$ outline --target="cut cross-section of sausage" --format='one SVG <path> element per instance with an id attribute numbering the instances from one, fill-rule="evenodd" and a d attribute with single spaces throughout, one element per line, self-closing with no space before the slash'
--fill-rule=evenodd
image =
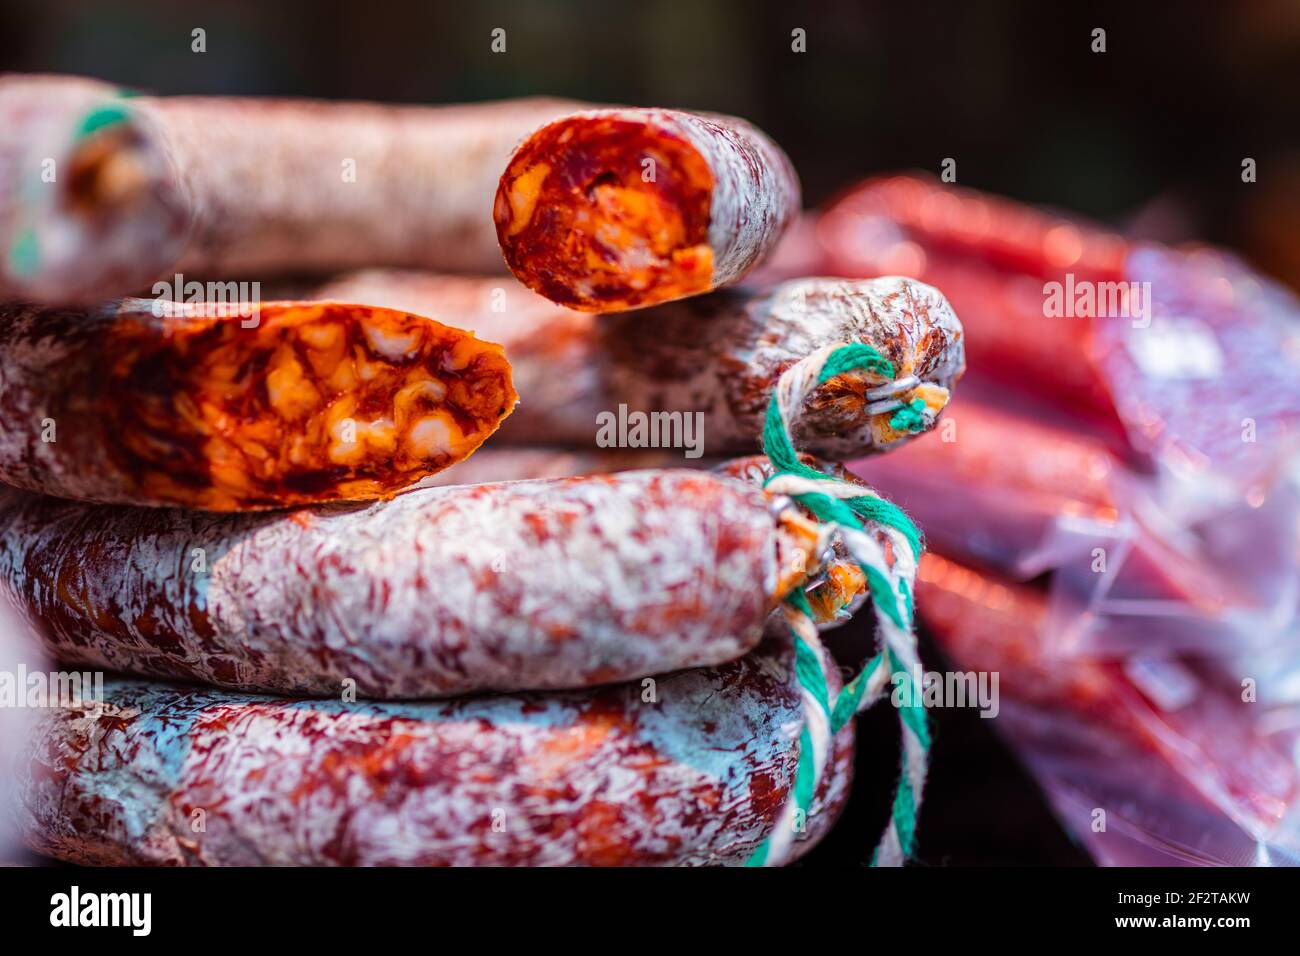
<path id="1" fill-rule="evenodd" d="M 0 478 L 16 487 L 85 501 L 180 506 L 221 511 L 249 510 L 334 500 L 384 498 L 470 455 L 517 404 L 508 362 L 499 346 L 419 316 L 388 309 L 332 303 L 269 302 L 254 306 L 248 318 L 221 307 L 129 299 L 108 308 L 84 310 L 0 305 L 0 408 L 7 424 L 0 436 Z"/>
<path id="2" fill-rule="evenodd" d="M 494 210 L 498 236 L 508 265 L 522 282 L 553 301 L 581 311 L 608 312 L 638 308 L 701 293 L 739 280 L 772 251 L 800 208 L 798 179 L 786 155 L 760 131 L 739 118 L 660 109 L 612 109 L 588 111 L 556 120 L 537 131 L 518 148 L 502 175 Z"/>

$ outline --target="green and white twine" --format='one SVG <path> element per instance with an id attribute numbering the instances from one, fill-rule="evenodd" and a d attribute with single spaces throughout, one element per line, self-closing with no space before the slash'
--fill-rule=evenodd
<path id="1" fill-rule="evenodd" d="M 919 398 L 905 403 L 898 397 L 919 384 L 913 376 L 895 380 L 894 366 L 875 349 L 863 344 L 840 344 L 823 348 L 782 373 L 769 403 L 763 436 L 764 450 L 777 472 L 764 485 L 769 491 L 790 497 L 832 528 L 866 577 L 880 636 L 880 649 L 831 700 L 826 671 L 830 658 L 822 645 L 810 606 L 801 590 L 788 598 L 781 609 L 794 637 L 797 676 L 803 699 L 804 725 L 800 734 L 794 787 L 772 831 L 747 862 L 752 866 L 775 866 L 785 862 L 811 806 L 831 751 L 833 738 L 849 719 L 875 702 L 894 681 L 910 683 L 920 668 L 913 625 L 913 588 L 922 546 L 919 532 L 903 511 L 863 486 L 832 477 L 800 462 L 792 442 L 793 427 L 811 392 L 832 378 L 850 372 L 861 372 L 873 386 L 865 394 L 870 415 L 893 411 L 889 424 L 897 430 L 919 432 L 930 424 L 934 415 Z M 872 865 L 901 866 L 914 851 L 916 822 L 927 772 L 930 741 L 927 719 L 918 693 L 908 692 L 899 711 L 903 747 L 900 778 L 888 825 L 872 858 Z M 875 533 L 883 534 L 891 545 L 892 567 Z"/>

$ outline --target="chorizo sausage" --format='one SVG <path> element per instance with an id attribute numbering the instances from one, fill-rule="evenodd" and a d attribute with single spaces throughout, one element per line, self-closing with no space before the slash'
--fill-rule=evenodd
<path id="1" fill-rule="evenodd" d="M 108 680 L 103 705 L 44 710 L 11 774 L 21 831 L 30 848 L 65 861 L 96 865 L 714 865 L 742 863 L 771 830 L 794 783 L 802 703 L 789 638 L 773 637 L 748 656 L 731 663 L 595 690 L 469 698 L 441 702 L 389 703 L 287 700 L 124 679 Z M 794 855 L 806 851 L 827 832 L 846 799 L 852 770 L 853 722 L 840 731 Z"/>
<path id="2" fill-rule="evenodd" d="M 580 311 L 611 312 L 634 309 L 704 292 L 739 281 L 771 252 L 800 209 L 800 189 L 793 167 L 783 152 L 760 131 L 739 118 L 662 109 L 604 109 L 562 117 L 536 131 L 518 147 L 502 174 L 493 210 L 498 236 L 508 266 L 524 284 L 552 301 Z"/>
<path id="3" fill-rule="evenodd" d="M 576 451 L 529 447 L 489 448 L 482 449 L 469 459 L 423 482 L 421 486 L 440 486 L 611 473 L 639 468 L 672 466 L 671 452 Z M 824 553 L 820 569 L 809 575 L 803 589 L 817 624 L 826 628 L 846 622 L 867 598 L 867 580 L 840 541 L 832 541 L 830 552 Z M 761 486 L 775 471 L 766 455 L 754 455 L 717 463 L 711 461 L 700 464 L 718 474 Z M 832 466 L 806 454 L 799 456 L 803 464 L 822 470 L 842 480 L 853 480 L 841 466 Z"/>
<path id="4" fill-rule="evenodd" d="M 109 84 L 72 77 L 12 76 L 0 80 L 0 293 L 9 298 L 84 304 L 139 292 L 179 272 L 213 277 L 330 271 L 376 264 L 484 272 L 503 270 L 490 212 L 500 170 L 519 140 L 543 123 L 580 105 L 542 98 L 433 108 L 250 98 L 125 96 Z"/>
<path id="5" fill-rule="evenodd" d="M 753 648 L 775 603 L 813 573 L 828 541 L 821 527 L 752 485 L 702 472 L 680 470 L 423 489 L 384 502 L 235 516 L 162 509 L 101 508 L 9 491 L 0 501 L 0 577 L 39 628 L 51 652 L 65 662 L 152 676 L 180 678 L 236 689 L 331 697 L 352 686 L 364 697 L 391 698 L 433 697 L 477 691 L 581 687 L 731 660 Z"/>
<path id="6" fill-rule="evenodd" d="M 0 305 L 0 408 L 7 424 L 0 436 L 0 479 L 20 488 L 94 502 L 181 506 L 220 511 L 249 510 L 334 500 L 386 497 L 471 454 L 514 408 L 517 399 L 502 348 L 456 329 L 399 311 L 334 303 L 261 302 L 247 320 L 204 305 L 164 310 L 162 302 L 128 299 L 114 306 L 89 309 Z"/>
<path id="7" fill-rule="evenodd" d="M 965 368 L 963 327 L 942 294 L 928 285 L 894 277 L 860 280 L 811 278 L 787 281 L 765 290 L 734 289 L 656 307 L 653 322 L 638 314 L 594 316 L 553 305 L 522 288 L 491 279 L 370 271 L 339 278 L 314 292 L 314 296 L 408 309 L 500 342 L 509 355 L 523 404 L 495 442 L 590 446 L 599 436 L 598 420 L 626 409 L 640 414 L 701 415 L 704 454 L 717 457 L 758 451 L 768 400 L 782 372 L 820 348 L 839 343 L 871 344 L 893 365 L 899 386 L 888 396 L 868 397 L 869 386 L 858 372 L 837 376 L 815 391 L 795 433 L 799 448 L 840 461 L 893 448 L 918 432 L 891 425 L 897 406 L 922 401 L 926 410 L 920 430 L 931 427 Z"/>
<path id="8" fill-rule="evenodd" d="M 1005 411 L 992 404 L 963 398 L 946 412 L 951 441 L 930 436 L 890 455 L 854 462 L 848 466 L 894 500 L 927 529 L 927 537 L 941 553 L 992 568 L 1024 581 L 1050 570 L 1076 569 L 1078 573 L 1052 578 L 1057 593 L 1085 610 L 1089 628 L 1118 633 L 1117 626 L 1101 627 L 1104 615 L 1131 615 L 1124 602 L 1141 603 L 1139 648 L 1155 642 L 1189 648 L 1206 640 L 1206 632 L 1186 626 L 1187 610 L 1222 621 L 1260 605 L 1254 597 L 1215 574 L 1202 554 L 1171 542 L 1142 499 L 1145 487 L 1102 442 L 1055 423 Z M 1105 577 L 1095 572 L 1093 548 L 1103 544 L 1115 551 Z M 1173 627 L 1160 628 L 1155 607 L 1181 604 Z M 1076 634 L 1062 643 L 1070 647 L 1079 640 Z"/>
<path id="9" fill-rule="evenodd" d="M 1117 423 L 1103 379 L 1091 357 L 1089 323 L 1083 318 L 1048 318 L 1044 311 L 1044 280 L 1060 280 L 1068 270 L 1080 280 L 1111 283 L 1123 279 L 1128 245 L 1117 236 L 1001 198 L 946 186 L 930 178 L 894 176 L 870 179 L 851 188 L 828 208 L 817 225 L 831 271 L 836 274 L 872 276 L 885 272 L 907 275 L 942 288 L 960 311 L 967 329 L 969 359 L 978 374 L 1057 400 L 1088 415 L 1113 432 Z"/>
<path id="10" fill-rule="evenodd" d="M 1001 723 L 1023 750 L 1035 749 L 1054 755 L 1048 765 L 1056 772 L 1069 767 L 1070 757 L 1059 750 L 1067 726 L 1104 753 L 1118 739 L 1125 751 L 1172 768 L 1202 800 L 1226 809 L 1230 816 L 1262 833 L 1271 832 L 1300 797 L 1300 780 L 1291 751 L 1266 720 L 1256 719 L 1253 704 L 1244 703 L 1239 672 L 1225 679 L 1202 661 L 1188 658 L 1141 655 L 1130 661 L 1054 657 L 1046 643 L 1047 599 L 1043 593 L 929 553 L 921 560 L 917 582 L 917 609 L 922 620 L 957 666 L 999 673 L 1005 699 Z M 1153 662 L 1164 669 L 1175 668 L 1181 686 L 1175 700 L 1145 668 Z M 1116 774 L 1122 770 L 1102 760 L 1103 773 Z"/>
<path id="11" fill-rule="evenodd" d="M 679 454 L 664 450 L 627 451 L 618 449 L 576 449 L 541 447 L 495 447 L 490 445 L 481 449 L 469 458 L 420 482 L 420 487 L 443 487 L 525 480 L 562 478 L 614 473 L 631 470 L 675 467 L 683 464 Z M 703 467 L 714 464 L 710 459 Z"/>

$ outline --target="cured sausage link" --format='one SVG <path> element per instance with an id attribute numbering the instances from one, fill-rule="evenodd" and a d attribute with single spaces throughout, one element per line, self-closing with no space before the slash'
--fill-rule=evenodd
<path id="1" fill-rule="evenodd" d="M 519 141 L 537 126 L 582 104 L 540 98 L 456 106 L 428 107 L 249 98 L 128 96 L 107 83 L 61 76 L 13 76 L 0 79 L 0 293 L 6 297 L 65 303 L 92 302 L 140 291 L 179 272 L 209 278 L 328 271 L 376 264 L 484 272 L 501 271 L 502 263 L 490 214 L 500 170 Z"/>
<path id="2" fill-rule="evenodd" d="M 333 303 L 263 302 L 248 319 L 203 305 L 159 316 L 156 302 L 129 298 L 116 306 L 81 310 L 0 304 L 0 406 L 7 424 L 0 437 L 0 480 L 32 491 L 95 502 L 182 506 L 219 511 L 249 510 L 334 500 L 385 497 L 470 455 L 498 426 L 518 401 L 502 348 L 465 332 L 396 310 Z"/>
<path id="3" fill-rule="evenodd" d="M 741 661 L 598 690 L 397 704 L 286 700 L 128 680 L 108 680 L 104 704 L 43 710 L 25 749 L 0 778 L 14 787 L 20 830 L 31 849 L 65 861 L 98 865 L 714 865 L 742 863 L 773 826 L 795 778 L 800 702 L 790 641 L 774 637 Z M 794 855 L 803 853 L 826 833 L 847 798 L 852 769 L 853 723 L 836 735 L 834 752 Z"/>
<path id="4" fill-rule="evenodd" d="M 674 453 L 666 451 L 632 453 L 616 450 L 565 450 L 530 447 L 486 447 L 465 461 L 422 483 L 428 487 L 611 473 L 641 468 L 673 466 Z M 867 581 L 839 542 L 832 542 L 833 551 L 824 553 L 820 571 L 809 576 L 803 587 L 816 623 L 821 626 L 833 626 L 846 622 L 867 597 Z M 710 468 L 716 473 L 760 486 L 775 471 L 766 455 L 755 455 L 719 463 L 710 461 L 699 463 L 701 468 Z M 800 455 L 802 462 L 841 479 L 849 477 L 841 466 L 832 466 L 806 455 Z"/>
<path id="5" fill-rule="evenodd" d="M 333 697 L 353 687 L 363 696 L 385 698 L 435 697 L 476 691 L 580 687 L 730 661 L 753 648 L 775 603 L 814 572 L 827 541 L 817 525 L 749 485 L 701 471 L 642 471 L 610 476 L 422 489 L 378 504 L 223 517 L 179 510 L 98 508 L 12 491 L 0 500 L 0 577 L 40 628 L 52 653 L 64 662 L 146 675 L 189 679 L 228 688 Z"/>
<path id="6" fill-rule="evenodd" d="M 620 411 L 701 417 L 703 453 L 712 457 L 758 451 L 768 400 L 783 371 L 821 348 L 840 343 L 872 345 L 892 364 L 901 387 L 884 396 L 868 397 L 871 386 L 856 372 L 836 376 L 814 392 L 797 428 L 798 448 L 841 461 L 894 448 L 920 432 L 893 426 L 897 407 L 922 402 L 927 410 L 921 429 L 931 427 L 965 369 L 964 334 L 958 317 L 938 289 L 913 280 L 891 277 L 863 280 L 816 278 L 790 280 L 764 290 L 741 288 L 666 304 L 644 314 L 596 316 L 557 306 L 516 285 L 492 279 L 374 270 L 341 277 L 312 293 L 317 297 L 370 303 L 417 312 L 501 343 L 510 357 L 523 405 L 494 443 L 591 445 L 599 436 L 598 420 Z"/>
<path id="7" fill-rule="evenodd" d="M 581 311 L 608 312 L 639 308 L 703 292 L 738 281 L 769 254 L 800 209 L 799 179 L 785 154 L 759 130 L 737 118 L 660 109 L 608 109 L 585 112 L 555 120 L 531 135 L 514 154 L 501 177 L 494 210 L 497 234 L 508 265 L 523 283 L 553 301 Z"/>

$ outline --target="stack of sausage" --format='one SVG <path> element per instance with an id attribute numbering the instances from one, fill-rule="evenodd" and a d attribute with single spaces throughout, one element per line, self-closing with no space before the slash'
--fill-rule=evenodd
<path id="1" fill-rule="evenodd" d="M 102 864 L 715 864 L 744 862 L 771 834 L 794 784 L 802 706 L 789 635 L 769 621 L 782 598 L 803 591 L 828 625 L 862 599 L 863 582 L 845 571 L 824 526 L 760 485 L 771 469 L 758 452 L 767 400 L 781 372 L 827 345 L 862 342 L 878 349 L 907 385 L 891 402 L 869 397 L 851 372 L 817 388 L 795 436 L 806 451 L 846 460 L 889 449 L 921 430 L 890 425 L 895 406 L 923 403 L 928 429 L 964 368 L 961 327 L 940 293 L 912 279 L 798 280 L 737 287 L 773 249 L 798 211 L 798 181 L 783 152 L 745 121 L 662 110 L 592 110 L 548 100 L 437 108 L 124 96 L 95 82 L 38 76 L 0 80 L 0 293 L 8 300 L 0 327 L 0 479 L 0 582 L 61 665 L 111 671 L 103 697 L 43 712 L 8 772 L 19 829 L 30 848 L 64 860 Z M 599 416 L 628 410 L 679 423 L 698 414 L 712 470 L 676 467 L 683 452 L 593 449 Z M 853 723 L 841 730 L 791 860 L 825 834 L 848 793 Z M 218 309 L 209 282 L 334 273 L 329 280 L 298 280 L 292 298 Z M 153 284 L 154 298 L 102 302 Z M 467 458 L 501 426 L 493 447 Z"/>
<path id="2" fill-rule="evenodd" d="M 852 276 L 893 270 L 941 285 L 963 317 L 972 371 L 940 429 L 896 455 L 849 466 L 910 511 L 926 530 L 931 550 L 919 569 L 918 614 L 958 667 L 1000 671 L 1003 700 L 996 722 L 1045 785 L 1066 824 L 1098 861 L 1122 864 L 1212 863 L 1241 865 L 1300 861 L 1300 635 L 1296 465 L 1300 439 L 1300 302 L 1222 252 L 1134 243 L 1074 219 L 908 175 L 865 181 L 827 208 L 811 233 L 819 267 Z"/>

